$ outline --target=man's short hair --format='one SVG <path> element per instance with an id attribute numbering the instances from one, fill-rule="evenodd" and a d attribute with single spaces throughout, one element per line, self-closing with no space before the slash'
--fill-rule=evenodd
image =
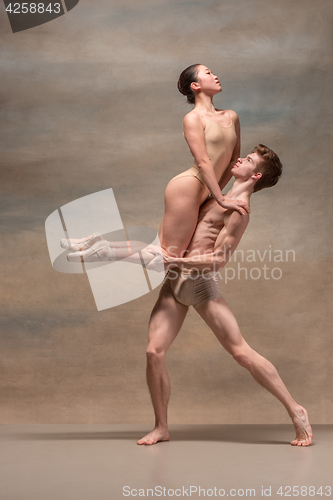
<path id="1" fill-rule="evenodd" d="M 262 177 L 255 183 L 253 193 L 261 190 L 275 185 L 278 181 L 282 173 L 282 164 L 277 154 L 272 150 L 263 144 L 259 144 L 251 151 L 258 154 L 262 158 L 257 165 L 254 171 L 255 173 L 262 172 Z"/>

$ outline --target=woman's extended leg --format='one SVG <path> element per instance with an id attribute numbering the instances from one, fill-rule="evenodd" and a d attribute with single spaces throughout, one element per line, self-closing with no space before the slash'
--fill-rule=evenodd
<path id="1" fill-rule="evenodd" d="M 67 260 L 70 262 L 76 262 L 80 263 L 85 262 L 111 261 L 112 262 L 125 260 L 124 261 L 146 266 L 154 259 L 154 265 L 153 269 L 159 272 L 164 271 L 163 256 L 162 251 L 160 246 L 132 240 L 128 241 L 108 241 L 102 239 L 84 250 L 72 252 L 67 255 Z"/>
<path id="2" fill-rule="evenodd" d="M 169 182 L 165 192 L 165 213 L 161 225 L 159 235 L 160 243 L 163 249 L 172 256 L 183 256 L 191 240 L 197 224 L 199 209 L 205 198 L 205 190 L 202 184 L 198 179 L 191 175 L 188 175 Z M 81 258 L 89 257 L 89 261 L 93 261 L 95 255 L 96 260 L 108 260 L 108 249 L 102 242 L 107 243 L 100 234 L 95 234 L 80 240 L 78 239 L 61 240 L 61 247 L 70 249 L 77 254 L 69 254 L 68 260 L 81 262 Z M 109 246 L 116 250 L 116 260 L 120 260 L 131 256 L 145 249 L 148 245 L 142 242 L 136 241 L 128 241 L 112 242 L 107 242 Z M 148 259 L 145 259 L 145 264 L 151 260 L 150 255 L 147 255 Z M 94 249 L 95 245 L 99 254 L 95 254 Z M 101 245 L 105 248 L 99 249 Z M 90 255 L 92 250 L 93 256 Z"/>
<path id="3" fill-rule="evenodd" d="M 60 240 L 60 244 L 62 248 L 69 250 L 73 252 L 85 250 L 89 248 L 99 241 L 106 240 L 101 233 L 94 233 L 87 237 L 79 239 L 64 239 Z M 128 255 L 139 251 L 145 248 L 148 244 L 141 241 L 133 240 L 127 241 L 109 241 L 110 246 L 114 248 L 127 248 L 129 251 Z"/>

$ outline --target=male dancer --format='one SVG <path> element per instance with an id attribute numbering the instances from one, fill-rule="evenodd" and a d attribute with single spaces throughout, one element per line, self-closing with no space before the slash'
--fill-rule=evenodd
<path id="1" fill-rule="evenodd" d="M 155 415 L 155 427 L 151 432 L 138 441 L 138 444 L 152 445 L 160 441 L 170 440 L 167 424 L 167 408 L 170 395 L 170 384 L 165 364 L 166 353 L 179 331 L 187 313 L 189 305 L 192 305 L 212 330 L 221 344 L 234 358 L 238 363 L 249 371 L 255 380 L 280 400 L 285 407 L 295 427 L 296 437 L 290 444 L 307 447 L 312 441 L 312 431 L 306 410 L 294 401 L 273 365 L 249 346 L 242 336 L 235 318 L 222 296 L 219 289 L 216 271 L 224 266 L 236 248 L 249 221 L 249 214 L 241 215 L 236 211 L 227 210 L 219 206 L 213 198 L 201 206 L 196 230 L 189 245 L 186 258 L 173 258 L 171 249 L 164 249 L 165 253 L 164 257 L 170 269 L 165 279 L 150 319 L 149 330 L 149 344 L 147 350 L 147 380 Z M 240 199 L 249 204 L 252 193 L 276 184 L 282 172 L 282 165 L 277 155 L 265 146 L 259 145 L 245 158 L 239 159 L 231 171 L 236 180 L 228 194 L 228 198 Z M 152 263 L 148 267 L 153 268 Z"/>
<path id="2" fill-rule="evenodd" d="M 219 288 L 217 271 L 225 265 L 237 246 L 248 224 L 249 214 L 241 215 L 236 211 L 226 210 L 219 206 L 214 199 L 209 199 L 200 209 L 197 227 L 189 246 L 186 258 L 172 257 L 172 249 L 163 249 L 164 261 L 170 269 L 161 288 L 159 297 L 152 312 L 149 327 L 149 344 L 147 350 L 147 380 L 155 414 L 155 427 L 151 432 L 138 441 L 138 444 L 152 445 L 160 441 L 170 440 L 167 424 L 167 407 L 170 395 L 170 384 L 165 365 L 165 358 L 168 349 L 180 330 L 190 305 L 194 307 L 211 329 L 224 348 L 231 354 L 238 363 L 249 371 L 255 380 L 279 399 L 288 411 L 296 430 L 296 439 L 291 442 L 292 445 L 307 446 L 312 443 L 312 431 L 306 410 L 294 401 L 278 374 L 274 366 L 250 347 L 241 335 L 236 319 L 224 300 Z M 250 198 L 253 193 L 276 184 L 282 172 L 282 165 L 277 155 L 265 146 L 259 145 L 246 158 L 238 160 L 231 171 L 236 180 L 228 194 L 228 198 L 241 199 L 249 205 Z M 147 267 L 161 269 L 159 248 L 139 242 L 130 242 L 130 250 L 127 242 L 107 242 L 102 236 L 95 234 L 81 240 L 62 240 L 62 246 L 78 252 L 67 254 L 70 261 L 126 260 L 141 263 L 137 252 L 141 251 L 144 262 L 149 262 Z M 151 255 L 156 249 L 158 254 L 151 260 Z"/>

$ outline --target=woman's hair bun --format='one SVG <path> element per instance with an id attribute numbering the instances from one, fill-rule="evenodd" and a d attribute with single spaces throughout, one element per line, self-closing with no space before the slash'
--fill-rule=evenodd
<path id="1" fill-rule="evenodd" d="M 179 77 L 178 84 L 178 89 L 181 93 L 187 97 L 187 101 L 191 104 L 195 104 L 195 96 L 193 91 L 191 87 L 191 83 L 197 82 L 197 72 L 198 74 L 197 67 L 201 64 L 197 63 L 199 64 L 194 64 L 190 66 L 183 70 Z"/>

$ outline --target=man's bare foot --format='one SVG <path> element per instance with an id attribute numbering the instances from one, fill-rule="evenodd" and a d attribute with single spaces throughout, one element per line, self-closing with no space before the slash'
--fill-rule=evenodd
<path id="1" fill-rule="evenodd" d="M 292 418 L 296 433 L 296 438 L 291 443 L 291 445 L 296 446 L 307 446 L 311 445 L 313 436 L 311 425 L 310 425 L 307 412 L 303 407 L 299 406 L 295 414 Z"/>
<path id="2" fill-rule="evenodd" d="M 167 428 L 163 428 L 163 429 L 155 427 L 152 431 L 145 436 L 139 440 L 138 439 L 137 444 L 142 445 L 152 445 L 158 443 L 156 442 L 165 441 L 169 441 L 169 433 Z"/>

